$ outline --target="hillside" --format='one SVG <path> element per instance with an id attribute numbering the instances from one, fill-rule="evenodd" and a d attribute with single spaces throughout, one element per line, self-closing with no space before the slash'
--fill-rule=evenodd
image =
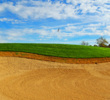
<path id="1" fill-rule="evenodd" d="M 110 49 L 108 48 L 97 47 L 87 46 L 78 45 L 62 44 L 45 44 L 29 43 L 1 43 L 0 46 L 0 51 L 7 51 L 22 52 L 32 53 L 37 54 L 49 56 L 61 57 L 70 58 L 95 58 L 106 57 L 110 57 Z"/>

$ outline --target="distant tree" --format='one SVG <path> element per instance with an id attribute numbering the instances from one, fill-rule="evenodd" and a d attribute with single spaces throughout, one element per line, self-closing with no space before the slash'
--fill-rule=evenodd
<path id="1" fill-rule="evenodd" d="M 93 45 L 96 47 L 97 47 L 97 45 Z"/>
<path id="2" fill-rule="evenodd" d="M 88 46 L 90 44 L 87 42 L 83 41 L 82 40 L 81 45 L 85 45 Z"/>
<path id="3" fill-rule="evenodd" d="M 96 40 L 99 47 L 106 47 L 108 43 L 108 42 L 105 38 L 101 37 Z"/>
<path id="4" fill-rule="evenodd" d="M 110 49 L 110 44 L 108 46 Z"/>

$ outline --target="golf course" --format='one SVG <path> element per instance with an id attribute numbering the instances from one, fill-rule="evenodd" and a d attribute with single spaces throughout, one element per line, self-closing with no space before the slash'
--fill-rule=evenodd
<path id="1" fill-rule="evenodd" d="M 48 44 L 18 43 L 1 43 L 0 46 L 0 100 L 109 100 L 110 98 L 110 48 L 106 48 L 89 46 L 76 45 L 62 44 Z"/>

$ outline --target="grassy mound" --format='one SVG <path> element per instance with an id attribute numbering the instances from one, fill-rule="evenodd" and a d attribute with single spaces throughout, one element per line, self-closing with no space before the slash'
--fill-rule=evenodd
<path id="1" fill-rule="evenodd" d="M 61 57 L 76 58 L 93 58 L 106 57 L 110 57 L 110 49 L 108 48 L 97 47 L 87 46 L 76 45 L 62 44 L 44 44 L 28 43 L 1 43 L 0 46 L 0 51 L 7 51 L 22 52 L 32 53 L 44 55 L 51 56 Z"/>

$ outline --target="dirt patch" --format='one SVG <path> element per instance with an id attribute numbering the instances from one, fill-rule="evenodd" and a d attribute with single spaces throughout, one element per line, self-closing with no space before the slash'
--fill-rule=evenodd
<path id="1" fill-rule="evenodd" d="M 65 63 L 78 64 L 96 64 L 101 63 L 110 62 L 110 58 L 82 58 L 84 59 L 77 58 L 79 59 L 73 58 L 63 58 L 59 57 L 47 56 L 35 54 L 22 52 L 0 52 L 0 56 L 9 57 L 18 57 L 27 58 L 41 60 L 55 62 Z"/>

